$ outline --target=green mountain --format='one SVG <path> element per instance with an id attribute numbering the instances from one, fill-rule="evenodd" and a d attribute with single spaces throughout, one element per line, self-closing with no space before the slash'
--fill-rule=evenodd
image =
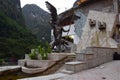
<path id="1" fill-rule="evenodd" d="M 35 36 L 25 27 L 25 22 L 23 21 L 25 21 L 23 17 L 21 8 L 20 3 L 20 1 L 18 0 L 0 0 L 0 59 L 12 59 L 10 58 L 14 57 L 18 59 L 19 58 L 23 58 L 24 56 L 24 54 L 29 53 L 31 48 L 34 48 L 35 44 L 36 46 L 38 42 Z"/>
<path id="2" fill-rule="evenodd" d="M 49 24 L 48 23 L 48 22 L 50 18 L 50 14 L 42 9 L 36 5 L 34 4 L 29 4 L 31 5 L 27 4 L 29 5 L 25 5 L 22 9 L 25 19 L 27 27 L 31 30 L 33 34 L 37 36 L 38 40 L 42 41 L 46 41 L 50 42 L 51 36 L 51 28 Z"/>
<path id="3" fill-rule="evenodd" d="M 13 19 L 17 22 L 22 25 L 24 25 L 25 21 L 24 21 L 22 13 L 20 4 L 20 0 L 0 0 L 0 11 L 2 12 L 12 19 Z"/>

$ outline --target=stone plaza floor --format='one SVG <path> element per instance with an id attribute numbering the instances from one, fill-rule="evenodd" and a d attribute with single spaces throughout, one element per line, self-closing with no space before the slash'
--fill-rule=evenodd
<path id="1" fill-rule="evenodd" d="M 70 76 L 59 79 L 56 80 L 120 80 L 120 60 L 116 61 L 114 61 L 106 63 L 95 68 L 90 69 L 82 71 L 78 73 L 71 75 Z"/>
<path id="2" fill-rule="evenodd" d="M 120 80 L 120 60 L 116 61 L 114 61 L 106 63 L 95 68 L 90 69 L 79 72 L 75 74 L 69 75 L 64 74 L 56 73 L 56 76 L 55 74 L 46 76 L 42 76 L 30 78 L 20 79 L 21 80 Z"/>

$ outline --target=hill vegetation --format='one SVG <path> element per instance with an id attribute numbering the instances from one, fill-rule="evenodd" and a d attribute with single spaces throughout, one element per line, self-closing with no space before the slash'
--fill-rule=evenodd
<path id="1" fill-rule="evenodd" d="M 4 59 L 8 61 L 13 57 L 17 59 L 19 58 L 23 58 L 25 53 L 26 54 L 29 53 L 32 48 L 33 48 L 39 43 L 34 35 L 26 28 L 24 22 L 25 24 L 23 16 L 21 11 L 22 11 L 21 9 L 19 0 L 0 0 L 0 59 Z"/>
<path id="2" fill-rule="evenodd" d="M 38 40 L 42 42 L 44 41 L 44 42 L 48 41 L 46 42 L 50 42 L 51 36 L 51 28 L 49 24 L 48 23 L 48 22 L 50 18 L 50 14 L 39 7 L 37 5 L 33 4 L 27 4 L 29 5 L 25 5 L 22 9 L 25 19 L 26 23 L 26 26 L 31 30 L 34 35 L 36 35 Z"/>

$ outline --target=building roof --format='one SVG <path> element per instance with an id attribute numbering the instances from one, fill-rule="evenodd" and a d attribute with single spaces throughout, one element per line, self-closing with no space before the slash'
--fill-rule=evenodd
<path id="1" fill-rule="evenodd" d="M 81 1 L 79 0 L 77 0 L 74 5 L 77 4 L 76 6 L 71 8 L 60 14 L 59 13 L 59 17 L 63 18 L 61 20 L 61 26 L 65 26 L 69 25 L 74 24 L 74 19 L 75 21 L 78 17 L 81 18 L 79 16 L 75 16 L 75 11 L 81 8 L 82 7 L 95 2 L 99 0 L 84 0 L 84 2 L 80 2 L 80 4 L 78 4 L 78 1 Z"/>

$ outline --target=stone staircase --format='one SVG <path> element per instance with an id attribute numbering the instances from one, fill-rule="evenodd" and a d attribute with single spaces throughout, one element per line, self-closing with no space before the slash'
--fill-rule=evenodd
<path id="1" fill-rule="evenodd" d="M 61 70 L 62 73 L 71 74 L 79 72 L 86 69 L 92 68 L 98 66 L 102 64 L 113 60 L 113 54 L 116 49 L 111 48 L 107 48 L 93 47 L 88 47 L 90 48 L 86 48 L 86 50 L 82 53 L 76 53 L 76 60 L 75 61 L 67 62 L 66 61 L 65 66 L 63 70 Z"/>
<path id="2" fill-rule="evenodd" d="M 91 59 L 93 59 L 94 55 L 94 54 L 78 53 L 76 53 L 76 60 L 75 61 L 67 62 L 65 64 L 64 70 L 61 71 L 61 72 L 69 74 L 77 73 L 77 72 L 87 69 L 91 62 L 88 61 Z"/>
<path id="3" fill-rule="evenodd" d="M 104 63 L 109 62 L 113 60 L 113 55 L 115 51 L 116 51 L 118 50 L 114 48 L 94 47 L 88 47 L 84 52 L 80 53 L 76 53 L 76 59 L 74 61 L 68 62 L 64 61 L 67 62 L 59 69 L 61 70 L 59 70 L 53 74 L 45 76 L 36 77 L 32 78 L 28 79 L 30 78 L 24 79 L 19 79 L 22 80 L 29 80 L 27 79 L 32 80 L 61 80 L 61 78 L 67 76 L 81 71 L 84 70 L 91 68 L 96 67 Z M 54 72 L 52 71 L 54 70 L 50 71 L 50 72 Z M 57 69 L 59 68 L 57 67 L 56 67 Z M 55 65 L 54 68 L 55 70 Z"/>

